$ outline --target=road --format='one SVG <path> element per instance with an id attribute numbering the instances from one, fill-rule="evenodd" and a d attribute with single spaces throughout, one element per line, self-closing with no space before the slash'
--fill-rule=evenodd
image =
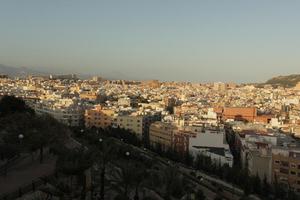
<path id="1" fill-rule="evenodd" d="M 203 173 L 197 171 L 196 177 L 191 175 L 191 172 L 196 171 L 194 170 L 189 168 L 180 163 L 177 163 L 167 159 L 161 157 L 155 153 L 150 151 L 145 148 L 141 147 L 141 148 L 128 144 L 129 145 L 133 148 L 141 153 L 142 153 L 147 156 L 149 156 L 166 166 L 173 166 L 177 167 L 178 170 L 179 168 L 179 172 L 190 180 L 194 183 L 195 183 L 201 188 L 205 195 L 208 199 L 214 199 L 216 196 L 218 194 L 224 198 L 230 200 L 238 200 L 242 197 L 243 193 L 243 191 L 242 190 L 238 188 L 232 187 L 232 185 L 219 179 L 213 177 Z M 202 177 L 202 179 L 197 179 L 198 175 Z M 219 191 L 218 188 L 222 188 L 222 191 Z M 116 139 L 115 138 L 116 141 L 121 142 L 123 142 Z"/>

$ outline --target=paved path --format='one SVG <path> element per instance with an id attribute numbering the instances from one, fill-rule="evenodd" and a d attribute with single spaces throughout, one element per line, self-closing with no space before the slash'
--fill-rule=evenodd
<path id="1" fill-rule="evenodd" d="M 12 192 L 17 191 L 19 187 L 20 187 L 31 184 L 33 180 L 35 180 L 39 178 L 40 177 L 49 175 L 53 173 L 55 169 L 56 160 L 56 156 L 50 155 L 44 157 L 44 162 L 41 164 L 39 163 L 39 159 L 32 161 L 31 155 L 17 164 L 13 167 L 9 169 L 7 176 L 0 176 L 0 195 L 1 195 Z"/>

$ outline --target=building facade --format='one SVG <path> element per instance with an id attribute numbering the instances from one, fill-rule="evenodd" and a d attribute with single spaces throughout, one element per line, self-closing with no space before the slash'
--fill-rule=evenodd
<path id="1" fill-rule="evenodd" d="M 104 108 L 102 106 L 98 105 L 91 109 L 87 109 L 85 112 L 84 118 L 85 120 L 85 126 L 89 128 L 95 127 L 104 129 L 110 126 L 112 126 L 112 122 L 114 121 L 114 116 L 115 112 L 113 110 Z"/>
<path id="2" fill-rule="evenodd" d="M 272 182 L 275 183 L 277 182 L 281 184 L 285 187 L 290 189 L 298 193 L 300 193 L 300 151 L 299 149 L 291 150 L 293 149 L 283 148 L 276 148 L 272 150 Z"/>

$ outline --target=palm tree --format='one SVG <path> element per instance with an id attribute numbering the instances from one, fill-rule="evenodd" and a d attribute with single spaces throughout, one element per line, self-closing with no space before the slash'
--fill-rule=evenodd
<path id="1" fill-rule="evenodd" d="M 93 161 L 94 154 L 90 151 L 87 150 L 83 148 L 79 148 L 81 149 L 72 149 L 74 150 L 65 149 L 64 151 L 59 157 L 56 164 L 57 170 L 59 172 L 61 172 L 66 175 L 69 176 L 69 183 L 71 191 L 72 191 L 73 187 L 73 181 L 72 181 L 74 176 L 78 178 L 79 177 L 83 177 L 84 179 L 82 186 L 83 186 L 82 193 L 84 193 L 85 189 L 85 173 L 84 175 L 85 170 L 86 170 L 91 167 Z"/>
<path id="2" fill-rule="evenodd" d="M 195 199 L 198 200 L 205 200 L 206 198 L 204 195 L 203 191 L 200 189 L 196 191 L 198 192 L 195 193 Z"/>
<path id="3" fill-rule="evenodd" d="M 164 191 L 165 197 L 167 198 L 171 196 L 175 196 L 177 197 L 181 195 L 182 195 L 183 182 L 183 178 L 180 174 L 179 176 L 178 170 L 174 167 L 167 167 L 163 172 L 164 176 L 163 177 L 163 182 L 165 186 Z"/>
<path id="4" fill-rule="evenodd" d="M 138 200 L 140 199 L 139 196 L 139 189 L 144 181 L 145 181 L 146 178 L 148 178 L 148 171 L 146 170 L 146 166 L 137 165 L 137 164 L 132 168 L 133 169 L 131 170 L 135 172 L 133 176 L 133 184 L 135 188 L 135 191 L 134 200 Z"/>
<path id="5" fill-rule="evenodd" d="M 95 157 L 96 159 L 96 164 L 98 164 L 99 165 L 101 170 L 100 189 L 100 199 L 103 200 L 104 200 L 105 192 L 105 182 L 106 170 L 107 164 L 108 164 L 112 161 L 117 150 L 117 146 L 115 144 L 114 146 L 114 141 L 111 139 L 107 139 L 104 141 L 101 137 L 99 140 L 99 151 L 97 148 L 96 151 L 97 152 Z"/>
<path id="6" fill-rule="evenodd" d="M 183 176 L 179 174 L 177 169 L 174 167 L 167 167 L 163 168 L 162 166 L 154 166 L 151 170 L 147 172 L 149 177 L 146 182 L 147 187 L 148 187 L 157 192 L 160 196 L 164 197 L 164 199 L 170 199 L 171 195 L 178 198 L 182 196 L 183 194 L 184 183 L 185 181 L 183 178 Z"/>
<path id="7" fill-rule="evenodd" d="M 112 175 L 112 178 L 110 182 L 111 186 L 111 190 L 112 189 L 123 195 L 123 197 L 129 198 L 128 195 L 132 186 L 134 186 L 134 183 L 135 171 L 132 170 L 132 164 L 127 164 L 129 163 L 125 164 L 120 164 L 119 167 L 115 168 L 112 172 L 111 177 Z"/>
<path id="8" fill-rule="evenodd" d="M 62 181 L 60 181 L 56 178 L 52 178 L 47 180 L 48 184 L 44 186 L 42 186 L 39 190 L 47 194 L 46 200 L 47 199 L 51 200 L 53 196 L 58 197 L 62 200 L 67 199 L 72 199 L 71 194 L 71 190 L 68 184 L 66 184 Z"/>

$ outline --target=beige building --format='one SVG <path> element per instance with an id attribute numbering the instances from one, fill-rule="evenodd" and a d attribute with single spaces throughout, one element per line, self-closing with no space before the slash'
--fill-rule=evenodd
<path id="1" fill-rule="evenodd" d="M 291 150 L 293 149 L 283 148 L 277 148 L 272 150 L 272 182 L 275 183 L 277 178 L 277 182 L 282 184 L 287 188 L 289 188 L 298 193 L 300 193 L 300 151 L 299 149 Z"/>
<path id="2" fill-rule="evenodd" d="M 218 91 L 225 91 L 226 89 L 226 84 L 221 82 L 215 82 L 213 85 L 213 90 Z"/>
<path id="3" fill-rule="evenodd" d="M 271 173 L 272 162 L 271 149 L 270 149 L 267 147 L 261 147 L 258 149 L 253 149 L 249 150 L 247 158 L 248 162 L 248 167 L 249 173 L 253 176 L 258 175 L 261 180 L 265 180 L 263 179 L 266 178 L 268 183 L 272 182 L 271 181 L 272 176 Z"/>
<path id="4" fill-rule="evenodd" d="M 159 122 L 155 122 L 150 125 L 149 136 L 150 141 L 150 145 L 153 146 L 161 145 L 163 150 L 165 150 L 169 148 L 172 148 L 172 143 L 174 132 L 176 129 L 176 128 L 173 124 L 169 123 Z"/>
<path id="5" fill-rule="evenodd" d="M 191 134 L 189 131 L 187 131 L 180 129 L 180 127 L 173 123 L 170 123 L 158 121 L 153 123 L 150 126 L 149 135 L 150 145 L 154 147 L 159 145 L 161 146 L 163 151 L 170 149 L 182 154 L 188 152 L 189 150 L 189 138 Z"/>
<path id="6" fill-rule="evenodd" d="M 99 99 L 100 97 L 97 93 L 93 92 L 84 92 L 79 95 L 80 99 L 83 99 L 91 101 L 95 101 Z"/>
<path id="7" fill-rule="evenodd" d="M 91 127 L 102 128 L 106 128 L 109 126 L 111 126 L 114 119 L 114 115 L 115 113 L 113 110 L 104 108 L 102 106 L 98 105 L 93 108 L 85 111 L 85 117 L 84 115 L 85 121 L 85 126 L 91 128 Z"/>
<path id="8" fill-rule="evenodd" d="M 130 131 L 135 134 L 141 139 L 142 139 L 143 133 L 143 116 L 135 115 L 120 115 L 115 118 L 113 126 L 123 128 Z"/>

